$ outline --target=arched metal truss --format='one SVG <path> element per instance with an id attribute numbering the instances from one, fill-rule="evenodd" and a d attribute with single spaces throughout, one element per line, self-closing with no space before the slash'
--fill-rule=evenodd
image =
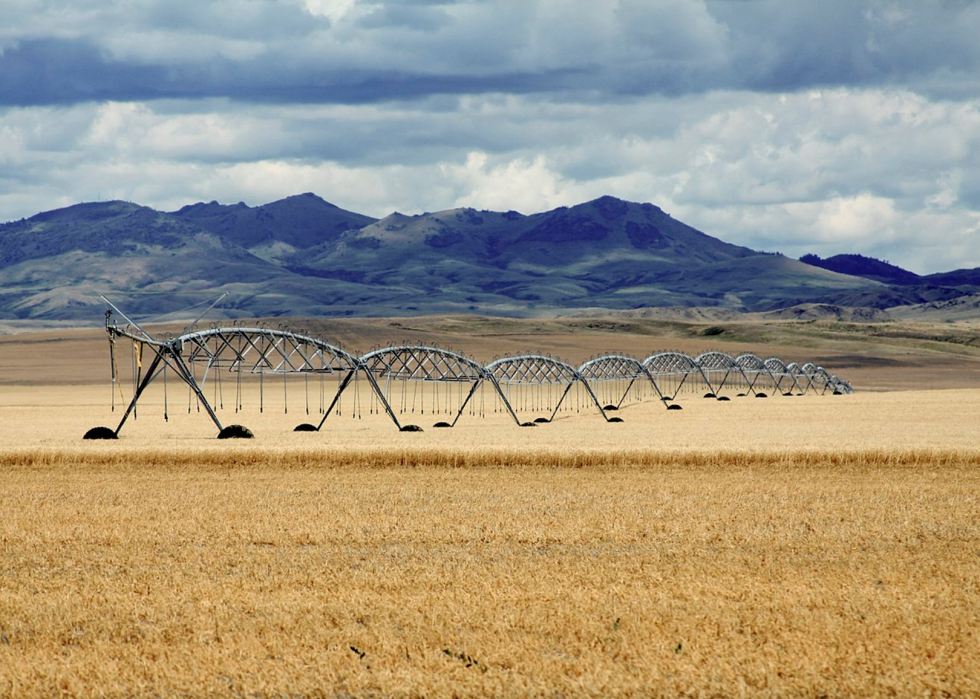
<path id="1" fill-rule="evenodd" d="M 396 410 L 403 414 L 409 409 L 409 394 L 411 393 L 411 413 L 418 409 L 420 415 L 425 415 L 426 391 L 430 400 L 430 413 L 444 413 L 452 416 L 452 423 L 444 422 L 439 426 L 454 426 L 487 375 L 486 369 L 481 365 L 459 353 L 439 347 L 402 345 L 384 347 L 368 353 L 360 358 L 360 367 L 367 375 L 378 395 L 382 396 L 388 413 L 398 427 L 402 427 L 395 414 Z M 438 382 L 446 387 L 444 394 L 432 388 Z M 452 384 L 458 388 L 455 392 L 451 389 Z M 420 387 L 422 392 L 420 405 L 419 400 Z M 411 392 L 405 383 L 412 386 Z"/>
<path id="2" fill-rule="evenodd" d="M 811 363 L 805 363 L 801 369 L 801 373 L 807 382 L 807 388 L 810 388 L 823 394 L 829 391 L 835 394 L 844 394 L 851 393 L 853 389 L 850 384 L 827 372 L 824 368 Z"/>
<path id="3" fill-rule="evenodd" d="M 710 393 L 715 393 L 712 385 L 706 374 L 695 360 L 682 352 L 669 351 L 652 355 L 645 359 L 642 363 L 655 379 L 664 399 L 674 401 L 683 388 L 697 390 L 696 382 L 701 381 Z"/>
<path id="4" fill-rule="evenodd" d="M 694 358 L 680 352 L 660 352 L 641 361 L 625 355 L 611 354 L 591 359 L 578 367 L 546 355 L 528 354 L 497 359 L 485 366 L 455 351 L 434 346 L 408 345 L 382 347 L 359 357 L 332 343 L 282 327 L 232 325 L 155 338 L 133 323 L 118 328 L 107 311 L 106 328 L 109 335 L 114 384 L 118 379 L 116 342 L 122 339 L 133 346 L 134 392 L 115 431 L 117 436 L 146 390 L 156 379 L 164 378 L 164 396 L 168 371 L 182 381 L 220 431 L 223 427 L 215 411 L 219 393 L 210 401 L 204 390 L 211 382 L 220 388 L 222 371 L 231 373 L 238 388 L 236 412 L 240 406 L 241 377 L 250 375 L 262 394 L 263 379 L 280 375 L 284 394 L 287 377 L 319 378 L 322 417 L 317 425 L 304 427 L 320 431 L 330 414 L 338 413 L 342 396 L 353 384 L 355 405 L 359 406 L 358 380 L 361 376 L 369 384 L 371 404 L 379 414 L 382 408 L 400 430 L 403 426 L 398 415 L 429 412 L 448 416 L 435 426 L 454 427 L 468 405 L 472 414 L 475 394 L 484 386 L 518 425 L 526 425 L 519 413 L 538 413 L 534 422 L 551 422 L 562 409 L 595 408 L 606 421 L 619 421 L 606 415 L 608 410 L 621 408 L 631 391 L 645 390 L 648 385 L 661 402 L 674 401 L 682 389 L 697 390 L 702 386 L 714 396 L 726 388 L 744 388 L 746 393 L 759 393 L 768 388 L 776 394 L 852 393 L 852 385 L 813 363 L 787 364 L 775 356 L 764 360 L 751 353 L 734 358 L 722 352 L 706 352 Z"/>
<path id="5" fill-rule="evenodd" d="M 575 367 L 555 358 L 536 354 L 527 354 L 494 360 L 486 366 L 488 378 L 492 380 L 514 420 L 519 424 L 528 424 L 518 416 L 518 411 L 527 412 L 527 405 L 532 410 L 548 412 L 548 416 L 536 418 L 535 422 L 551 422 L 562 407 L 574 387 L 579 386 L 586 394 L 587 400 L 595 406 L 604 419 L 610 420 L 592 388 Z"/>
<path id="6" fill-rule="evenodd" d="M 208 330 L 183 334 L 170 342 L 188 362 L 205 365 L 206 370 L 215 367 L 251 373 L 286 373 L 321 372 L 330 373 L 354 369 L 358 364 L 358 359 L 340 348 L 329 344 L 320 338 L 314 338 L 282 329 L 237 326 L 228 328 L 212 328 Z"/>
<path id="7" fill-rule="evenodd" d="M 132 341 L 138 358 L 138 369 L 134 393 L 115 431 L 117 435 L 135 408 L 139 399 L 149 385 L 170 370 L 194 392 L 199 402 L 220 430 L 222 425 L 203 390 L 213 370 L 225 370 L 241 374 L 346 374 L 334 402 L 359 367 L 359 359 L 342 349 L 319 339 L 281 329 L 236 326 L 189 332 L 173 338 L 155 339 L 140 329 L 120 328 L 107 322 L 112 359 L 113 380 L 116 381 L 115 339 L 124 338 Z M 153 355 L 144 371 L 144 356 Z"/>
<path id="8" fill-rule="evenodd" d="M 736 387 L 747 386 L 749 382 L 742 368 L 733 357 L 722 352 L 714 351 L 709 351 L 696 356 L 695 361 L 709 379 L 712 387 L 711 395 L 705 397 L 713 397 L 719 395 L 726 387 L 733 387 L 733 384 L 741 384 Z"/>
<path id="9" fill-rule="evenodd" d="M 359 360 L 362 367 L 378 376 L 404 380 L 461 381 L 471 382 L 483 378 L 485 371 L 484 367 L 461 354 L 442 348 L 426 346 L 405 346 L 384 347 L 365 354 Z"/>
<path id="10" fill-rule="evenodd" d="M 822 386 L 825 390 L 826 386 L 826 381 L 821 381 L 824 377 L 821 375 L 822 369 L 813 363 L 805 363 L 801 368 L 801 374 L 807 385 L 805 392 L 811 390 L 818 392 Z"/>
<path id="11" fill-rule="evenodd" d="M 787 371 L 793 378 L 799 392 L 798 395 L 804 395 L 809 387 L 810 383 L 808 378 L 804 373 L 798 363 L 792 362 L 787 365 Z"/>
<path id="12" fill-rule="evenodd" d="M 768 392 L 775 392 L 778 388 L 778 383 L 772 373 L 761 358 L 753 354 L 743 354 L 735 358 L 736 363 L 740 368 L 746 383 L 746 392 L 760 397 L 768 395 Z"/>
<path id="13" fill-rule="evenodd" d="M 799 367 L 794 364 L 789 365 L 785 364 L 782 360 L 776 357 L 770 357 L 763 361 L 772 376 L 775 383 L 775 391 L 782 395 L 787 396 L 793 395 L 794 388 L 800 394 L 803 390 L 797 379 L 797 373 L 789 367 Z"/>
<path id="14" fill-rule="evenodd" d="M 664 395 L 651 373 L 643 363 L 632 357 L 621 355 L 606 355 L 588 360 L 577 370 L 584 380 L 591 385 L 594 393 L 598 396 L 606 394 L 610 400 L 603 408 L 608 411 L 611 407 L 617 410 L 621 408 L 628 397 L 635 388 L 645 388 L 647 383 L 651 386 L 659 399 L 664 401 Z"/>

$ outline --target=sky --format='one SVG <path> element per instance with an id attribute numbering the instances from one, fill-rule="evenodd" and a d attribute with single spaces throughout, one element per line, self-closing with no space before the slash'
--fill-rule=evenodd
<path id="1" fill-rule="evenodd" d="M 2 0 L 0 31 L 0 222 L 84 201 L 122 199 L 168 211 L 199 200 L 257 205 L 309 191 L 343 208 L 379 217 L 395 211 L 410 214 L 461 207 L 533 213 L 609 195 L 658 205 L 675 217 L 725 241 L 789 255 L 859 253 L 884 259 L 923 274 L 980 264 L 980 0 L 72 0 Z"/>

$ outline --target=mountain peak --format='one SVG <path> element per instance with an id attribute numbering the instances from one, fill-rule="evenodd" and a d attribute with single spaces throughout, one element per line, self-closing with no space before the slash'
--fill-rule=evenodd
<path id="1" fill-rule="evenodd" d="M 603 218 L 610 221 L 620 218 L 628 214 L 630 210 L 630 203 L 611 196 L 606 195 L 590 202 L 591 206 L 598 211 Z"/>
<path id="2" fill-rule="evenodd" d="M 198 201 L 169 214 L 123 201 L 80 204 L 0 226 L 0 284 L 8 317 L 98 318 L 98 300 L 92 289 L 127 292 L 135 288 L 181 288 L 234 289 L 236 313 L 244 315 L 387 315 L 450 312 L 477 312 L 508 315 L 547 314 L 579 307 L 622 309 L 663 305 L 717 306 L 764 311 L 804 302 L 883 307 L 926 300 L 944 300 L 980 289 L 980 272 L 965 271 L 947 279 L 929 277 L 905 286 L 822 270 L 791 259 L 764 254 L 714 238 L 675 219 L 653 204 L 630 202 L 608 195 L 569 207 L 529 215 L 461 207 L 411 216 L 395 212 L 380 220 L 343 210 L 308 191 L 260 206 Z M 83 300 L 83 306 L 41 303 L 51 289 L 59 289 L 59 298 Z M 878 272 L 898 269 L 876 260 Z"/>
<path id="3" fill-rule="evenodd" d="M 174 213 L 175 217 L 192 222 L 224 239 L 267 257 L 269 245 L 276 247 L 276 255 L 281 253 L 280 244 L 285 244 L 287 253 L 291 248 L 304 249 L 335 239 L 344 231 L 361 228 L 374 222 L 373 218 L 344 210 L 314 194 L 308 193 L 294 195 L 256 207 L 249 207 L 242 203 L 229 207 L 216 202 L 186 206 Z"/>
<path id="4" fill-rule="evenodd" d="M 308 205 L 313 204 L 339 210 L 339 206 L 327 201 L 315 193 L 309 192 L 300 194 L 287 196 L 287 197 L 265 205 L 268 206 L 285 203 L 304 204 Z"/>
<path id="5" fill-rule="evenodd" d="M 605 220 L 614 220 L 626 215 L 632 211 L 661 214 L 666 215 L 661 208 L 651 203 L 644 203 L 621 199 L 611 195 L 604 195 L 596 199 L 571 207 L 572 210 L 580 210 L 595 209 Z"/>
<path id="6" fill-rule="evenodd" d="M 46 222 L 64 220 L 73 220 L 96 221 L 108 219 L 141 210 L 151 210 L 135 203 L 119 200 L 111 200 L 100 202 L 85 202 L 62 208 L 36 214 L 27 220 L 37 222 Z"/>

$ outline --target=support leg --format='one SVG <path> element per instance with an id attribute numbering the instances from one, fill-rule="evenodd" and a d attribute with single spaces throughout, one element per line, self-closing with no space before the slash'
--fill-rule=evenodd
<path id="1" fill-rule="evenodd" d="M 494 386 L 503 404 L 518 426 L 522 424 L 500 386 L 495 377 L 491 376 L 490 379 Z"/>
<path id="2" fill-rule="evenodd" d="M 162 359 L 162 353 L 167 350 L 155 350 L 155 355 L 145 375 L 139 383 L 132 399 L 126 409 L 115 431 L 117 438 L 119 433 L 129 416 L 135 408 L 138 401 L 143 392 L 155 376 L 156 370 Z"/>
<path id="3" fill-rule="evenodd" d="M 173 362 L 173 366 L 178 375 L 184 380 L 195 394 L 220 432 L 223 428 L 221 423 L 200 387 L 197 383 L 190 369 L 180 356 L 176 352 L 172 354 Z"/>
<path id="4" fill-rule="evenodd" d="M 340 397 L 351 381 L 356 373 L 357 369 L 351 369 L 342 381 L 337 392 L 316 428 L 316 432 L 320 430 L 340 398 Z"/>
<path id="5" fill-rule="evenodd" d="M 372 372 L 366 369 L 367 377 L 380 401 L 384 407 L 387 413 L 400 431 L 402 427 L 387 399 L 381 390 Z"/>
<path id="6" fill-rule="evenodd" d="M 635 376 L 631 379 L 629 384 L 616 405 L 617 409 L 621 408 L 622 404 L 624 401 L 630 390 L 635 382 L 636 378 Z"/>
<path id="7" fill-rule="evenodd" d="M 584 386 L 587 392 L 592 399 L 604 420 L 608 422 L 610 419 L 606 414 L 598 398 L 591 387 L 588 382 L 580 379 L 575 379 L 580 381 Z"/>
<path id="8" fill-rule="evenodd" d="M 482 385 L 483 379 L 478 379 L 473 386 L 462 403 L 450 427 L 454 427 L 459 418 L 462 414 L 466 406 L 478 388 Z"/>
<path id="9" fill-rule="evenodd" d="M 574 385 L 574 381 L 567 385 L 565 389 L 557 403 L 552 414 L 549 419 L 549 422 L 553 421 L 562 404 L 564 400 L 571 390 L 572 386 Z"/>

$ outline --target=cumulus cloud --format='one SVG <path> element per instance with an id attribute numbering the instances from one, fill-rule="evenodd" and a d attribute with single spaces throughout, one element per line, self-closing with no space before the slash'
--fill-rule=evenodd
<path id="1" fill-rule="evenodd" d="M 658 204 L 686 222 L 732 242 L 790 254 L 863 252 L 924 272 L 980 264 L 978 218 L 980 207 L 980 4 L 947 0 L 828 0 L 787 3 L 777 0 L 286 0 L 277 3 L 246 0 L 80 0 L 68 4 L 37 0 L 9 0 L 0 34 L 0 221 L 85 200 L 123 198 L 164 209 L 209 199 L 256 204 L 312 190 L 341 206 L 377 216 L 463 206 L 534 212 L 607 194 Z"/>

